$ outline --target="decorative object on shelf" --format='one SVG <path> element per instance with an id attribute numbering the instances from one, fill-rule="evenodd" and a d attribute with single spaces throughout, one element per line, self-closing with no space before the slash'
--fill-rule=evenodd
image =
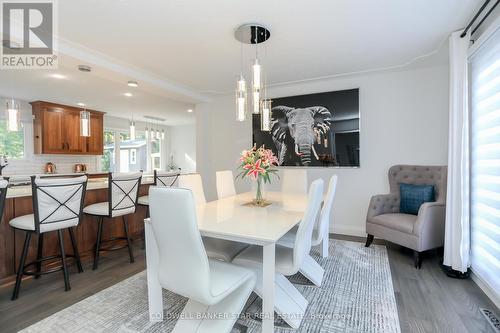
<path id="1" fill-rule="evenodd" d="M 47 174 L 52 174 L 56 172 L 56 165 L 53 163 L 51 162 L 49 162 L 45 164 L 44 168 L 44 172 Z"/>
<path id="2" fill-rule="evenodd" d="M 90 137 L 91 133 L 90 120 L 90 112 L 89 112 L 85 109 L 83 109 L 80 113 L 80 136 L 86 137 Z"/>
<path id="3" fill-rule="evenodd" d="M 243 44 L 255 44 L 255 59 L 252 66 L 252 99 L 253 103 L 252 114 L 258 114 L 261 112 L 261 106 L 262 74 L 262 69 L 258 55 L 258 44 L 262 43 L 268 40 L 270 36 L 270 30 L 259 24 L 246 24 L 237 28 L 235 32 L 235 38 Z M 237 82 L 236 101 L 237 121 L 244 121 L 246 117 L 246 107 L 247 99 L 246 82 L 243 75 L 242 66 L 241 67 L 240 77 Z M 241 45 L 241 59 L 243 59 L 243 45 Z"/>
<path id="4" fill-rule="evenodd" d="M 242 151 L 239 161 L 241 163 L 238 169 L 242 171 L 235 177 L 242 179 L 249 178 L 257 183 L 256 198 L 251 202 L 254 206 L 264 207 L 270 204 L 264 200 L 262 193 L 262 182 L 271 184 L 271 174 L 279 177 L 277 173 L 279 171 L 274 167 L 278 164 L 278 160 L 271 149 L 267 149 L 263 146 L 257 149 L 255 145 L 252 149 Z"/>
<path id="5" fill-rule="evenodd" d="M 177 165 L 176 165 L 174 161 L 174 157 L 173 152 L 170 156 L 169 162 L 167 166 L 168 171 L 180 170 Z"/>
<path id="6" fill-rule="evenodd" d="M 278 158 L 278 166 L 332 166 L 359 167 L 359 141 L 359 89 L 346 90 L 287 97 L 273 99 L 270 115 L 270 130 L 265 129 L 266 120 L 261 118 L 267 116 L 264 111 L 258 115 L 253 115 L 253 143 L 259 146 L 264 145 L 272 150 Z M 264 99 L 261 105 L 268 100 Z"/>
<path id="7" fill-rule="evenodd" d="M 19 104 L 12 98 L 8 100 L 7 101 L 6 105 L 7 131 L 18 131 L 20 127 L 20 117 Z"/>
<path id="8" fill-rule="evenodd" d="M 87 171 L 87 167 L 86 164 L 82 163 L 77 163 L 79 164 L 75 164 L 74 168 L 74 172 L 77 173 L 85 173 Z"/>

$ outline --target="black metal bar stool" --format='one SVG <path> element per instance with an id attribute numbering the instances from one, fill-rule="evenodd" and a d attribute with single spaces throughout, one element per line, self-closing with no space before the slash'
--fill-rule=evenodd
<path id="1" fill-rule="evenodd" d="M 98 227 L 94 258 L 93 270 L 98 269 L 99 251 L 112 251 L 121 249 L 127 247 L 129 252 L 130 262 L 134 262 L 133 252 L 129 235 L 127 220 L 125 219 L 125 215 L 136 213 L 136 209 L 140 184 L 141 184 L 142 172 L 135 173 L 117 173 L 115 174 L 109 173 L 108 178 L 108 201 L 94 204 L 85 207 L 83 211 L 86 214 L 98 217 Z M 102 241 L 103 225 L 104 217 L 111 221 L 111 218 L 122 216 L 125 235 L 124 237 L 112 237 Z M 101 243 L 113 242 L 117 240 L 126 240 L 126 244 L 122 246 L 101 247 Z"/>
<path id="2" fill-rule="evenodd" d="M 180 172 L 174 172 L 160 171 L 154 170 L 154 181 L 153 186 L 167 187 L 171 187 L 176 186 L 177 181 L 180 175 Z M 139 196 L 137 203 L 139 205 L 149 207 L 149 195 Z M 149 217 L 149 208 L 146 213 L 146 217 Z"/>
<path id="3" fill-rule="evenodd" d="M 66 291 L 71 290 L 67 265 L 67 257 L 74 257 L 79 271 L 83 272 L 73 228 L 80 224 L 87 182 L 87 176 L 60 179 L 50 178 L 41 179 L 32 175 L 31 179 L 33 207 L 33 214 L 26 215 L 15 218 L 8 222 L 12 228 L 26 232 L 24 244 L 17 273 L 15 285 L 12 296 L 12 300 L 17 300 L 22 280 L 24 275 L 31 275 L 38 278 L 42 275 L 63 270 L 65 286 Z M 59 241 L 60 255 L 43 257 L 43 248 L 44 234 L 53 231 L 57 231 Z M 37 259 L 29 263 L 25 263 L 33 233 L 38 235 Z M 41 270 L 43 261 L 61 258 L 61 267 L 43 271 Z M 73 250 L 73 255 L 66 254 L 64 249 L 63 232 L 64 228 L 68 230 Z M 31 270 L 27 270 L 31 266 L 35 267 Z"/>

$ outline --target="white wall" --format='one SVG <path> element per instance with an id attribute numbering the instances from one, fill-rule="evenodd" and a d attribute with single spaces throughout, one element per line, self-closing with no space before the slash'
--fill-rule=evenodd
<path id="1" fill-rule="evenodd" d="M 173 155 L 175 164 L 182 169 L 182 173 L 189 173 L 196 172 L 196 126 L 194 125 L 172 126 L 170 128 L 170 153 Z M 170 154 L 167 160 L 170 161 Z"/>
<path id="2" fill-rule="evenodd" d="M 361 131 L 360 136 L 360 168 L 308 168 L 309 182 L 321 176 L 325 181 L 333 174 L 339 175 L 339 183 L 330 226 L 331 232 L 364 236 L 366 211 L 370 197 L 375 194 L 388 192 L 387 170 L 390 166 L 396 164 L 415 164 L 430 165 L 447 164 L 448 96 L 448 66 L 437 66 L 397 71 L 389 71 L 281 86 L 270 89 L 269 96 L 280 97 L 355 88 L 360 88 Z M 228 95 L 216 99 L 211 102 L 197 105 L 197 167 L 203 178 L 207 200 L 216 200 L 215 179 L 215 171 L 225 169 L 235 169 L 240 151 L 252 146 L 251 120 L 242 123 L 235 121 L 234 96 Z M 244 191 L 250 188 L 248 183 L 236 181 L 237 191 Z M 272 187 L 276 188 L 280 185 L 276 183 Z"/>

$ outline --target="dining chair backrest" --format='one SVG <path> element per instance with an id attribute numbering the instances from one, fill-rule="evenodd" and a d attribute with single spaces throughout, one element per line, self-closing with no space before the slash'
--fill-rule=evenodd
<path id="1" fill-rule="evenodd" d="M 312 245 L 319 245 L 323 239 L 325 233 L 329 233 L 329 225 L 331 213 L 332 208 L 336 191 L 338 178 L 337 175 L 333 175 L 330 179 L 327 193 L 325 199 L 324 197 L 323 205 L 313 232 Z"/>
<path id="2" fill-rule="evenodd" d="M 177 172 L 167 171 L 162 171 L 154 170 L 154 182 L 155 186 L 172 187 L 174 187 L 178 185 L 178 179 L 181 173 Z"/>
<path id="3" fill-rule="evenodd" d="M 236 193 L 233 174 L 231 170 L 226 170 L 222 171 L 216 171 L 216 184 L 218 199 L 221 199 L 227 197 L 236 195 Z"/>
<path id="4" fill-rule="evenodd" d="M 209 285 L 209 265 L 207 256 L 197 224 L 195 199 L 192 190 L 181 188 L 150 187 L 149 191 L 150 205 L 150 220 L 159 252 L 159 280 L 162 287 L 183 296 L 205 304 L 211 304 L 211 297 Z"/>
<path id="5" fill-rule="evenodd" d="M 188 174 L 186 175 L 181 175 L 179 178 L 179 188 L 190 189 L 193 193 L 195 200 L 196 205 L 205 204 L 206 200 L 203 187 L 202 179 L 199 174 Z"/>
<path id="6" fill-rule="evenodd" d="M 315 223 L 320 210 L 323 193 L 324 184 L 322 179 L 317 179 L 312 182 L 309 190 L 307 206 L 303 217 L 299 225 L 296 235 L 293 253 L 293 264 L 294 270 L 298 271 L 305 256 L 309 254 L 311 247 L 312 234 Z"/>
<path id="7" fill-rule="evenodd" d="M 87 182 L 87 176 L 74 177 L 70 178 L 42 178 L 31 176 L 33 208 L 34 213 L 35 231 L 41 233 L 77 226 L 81 218 L 84 201 Z"/>
<path id="8" fill-rule="evenodd" d="M 3 216 L 3 213 L 5 205 L 6 196 L 8 189 L 8 183 L 9 185 L 8 179 L 4 179 L 0 177 L 0 223 Z"/>
<path id="9" fill-rule="evenodd" d="M 137 204 L 138 195 L 142 177 L 142 172 L 132 172 L 130 173 L 110 173 L 108 178 L 109 184 L 108 183 L 109 189 L 108 193 L 109 199 L 109 212 L 110 216 L 124 215 L 128 214 L 135 213 Z"/>
<path id="10" fill-rule="evenodd" d="M 283 171 L 282 188 L 282 192 L 289 194 L 307 194 L 307 169 L 284 169 Z"/>

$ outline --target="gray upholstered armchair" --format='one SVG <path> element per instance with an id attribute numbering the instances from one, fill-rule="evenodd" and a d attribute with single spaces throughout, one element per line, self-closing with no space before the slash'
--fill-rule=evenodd
<path id="1" fill-rule="evenodd" d="M 376 195 L 371 198 L 367 214 L 366 225 L 367 238 L 366 247 L 370 246 L 374 237 L 381 238 L 414 250 L 415 267 L 421 268 L 421 252 L 443 246 L 444 242 L 446 199 L 447 166 L 429 166 L 395 165 L 390 168 L 388 174 L 390 186 L 390 194 Z M 428 202 L 421 205 L 417 215 L 403 214 L 399 212 L 400 207 L 399 184 L 401 183 L 420 185 L 434 185 L 435 195 L 435 202 Z"/>

